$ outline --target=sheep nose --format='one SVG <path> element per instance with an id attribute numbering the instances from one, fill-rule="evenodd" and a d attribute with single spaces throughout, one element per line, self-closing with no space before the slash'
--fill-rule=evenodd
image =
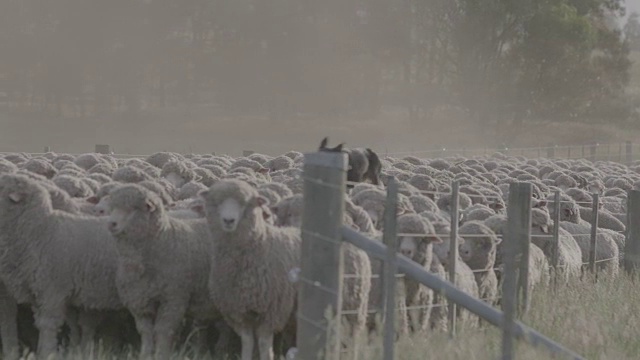
<path id="1" fill-rule="evenodd" d="M 223 221 L 225 225 L 233 225 L 235 221 L 235 219 L 231 219 L 223 218 Z"/>
<path id="2" fill-rule="evenodd" d="M 401 254 L 409 258 L 412 258 L 412 251 L 407 249 L 401 249 Z"/>

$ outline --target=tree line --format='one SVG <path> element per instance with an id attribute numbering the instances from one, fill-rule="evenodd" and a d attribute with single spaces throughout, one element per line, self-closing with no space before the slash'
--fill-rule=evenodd
<path id="1" fill-rule="evenodd" d="M 636 107 L 625 91 L 629 81 L 631 39 L 614 23 L 624 15 L 622 0 L 233 0 L 113 0 L 108 2 L 93 0 L 4 0 L 0 2 L 0 99 L 12 111 L 83 117 L 122 113 L 134 116 L 144 109 L 204 103 L 215 104 L 231 114 L 252 114 L 277 119 L 305 114 L 375 116 L 386 106 L 403 107 L 414 121 L 424 121 L 434 109 L 445 106 L 462 108 L 478 122 L 575 119 L 629 119 Z"/>

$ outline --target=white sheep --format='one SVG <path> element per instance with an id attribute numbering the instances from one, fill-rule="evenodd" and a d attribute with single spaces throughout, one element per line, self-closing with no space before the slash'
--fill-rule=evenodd
<path id="1" fill-rule="evenodd" d="M 38 356 L 45 356 L 55 353 L 57 348 L 57 334 L 65 320 L 65 316 L 70 306 L 95 310 L 106 309 L 118 309 L 122 307 L 115 285 L 117 250 L 106 227 L 106 220 L 98 218 L 76 215 L 53 209 L 50 197 L 46 189 L 37 182 L 24 176 L 11 174 L 0 177 L 0 246 L 3 252 L 0 275 L 17 302 L 34 304 L 35 312 L 35 322 L 39 331 Z M 83 342 L 90 340 L 83 334 Z"/>
<path id="2" fill-rule="evenodd" d="M 198 319 L 214 319 L 220 315 L 208 297 L 208 275 L 210 271 L 211 249 L 207 224 L 204 219 L 192 220 L 181 220 L 168 216 L 159 197 L 150 191 L 138 185 L 130 184 L 115 188 L 109 193 L 109 230 L 116 240 L 119 257 L 116 281 L 118 292 L 123 303 L 133 314 L 142 339 L 141 356 L 147 357 L 153 351 L 156 359 L 168 359 L 173 346 L 173 341 L 185 314 Z"/>
<path id="3" fill-rule="evenodd" d="M 280 228 L 265 223 L 262 214 L 262 206 L 267 204 L 265 199 L 259 195 L 255 189 L 245 182 L 231 179 L 220 181 L 200 194 L 205 202 L 205 212 L 210 231 L 210 240 L 212 244 L 211 275 L 209 279 L 209 290 L 214 303 L 221 312 L 225 320 L 240 337 L 242 344 L 241 360 L 251 360 L 256 337 L 261 360 L 274 359 L 273 346 L 274 333 L 282 331 L 290 320 L 294 312 L 296 300 L 296 286 L 288 280 L 289 272 L 300 265 L 301 238 L 298 229 L 291 227 Z"/>

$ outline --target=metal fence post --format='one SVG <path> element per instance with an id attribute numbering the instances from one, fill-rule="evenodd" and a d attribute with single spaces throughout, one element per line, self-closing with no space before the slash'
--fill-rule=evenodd
<path id="1" fill-rule="evenodd" d="M 596 244 L 598 231 L 599 205 L 599 193 L 593 193 L 592 209 L 591 230 L 590 246 L 589 257 L 589 265 L 590 271 L 594 274 L 596 274 Z"/>
<path id="2" fill-rule="evenodd" d="M 590 145 L 590 156 L 589 160 L 592 162 L 595 162 L 596 160 L 596 156 L 598 145 L 597 143 L 595 144 Z"/>
<path id="3" fill-rule="evenodd" d="M 554 215 L 553 222 L 554 226 L 553 230 L 552 259 L 551 257 L 552 262 L 551 266 L 553 267 L 554 271 L 553 282 L 554 280 L 554 286 L 557 286 L 558 282 L 558 273 L 559 251 L 560 239 L 559 235 L 560 225 L 561 198 L 561 194 L 560 190 L 556 190 L 554 196 L 554 202 L 553 206 L 554 210 Z"/>
<path id="4" fill-rule="evenodd" d="M 555 158 L 555 148 L 554 144 L 549 143 L 547 149 L 547 158 L 551 159 Z"/>
<path id="5" fill-rule="evenodd" d="M 302 232 L 301 280 L 298 296 L 298 305 L 297 346 L 299 350 L 296 357 L 303 360 L 335 359 L 339 357 L 340 343 L 340 326 L 342 299 L 341 295 L 343 270 L 341 232 L 343 219 L 347 161 L 346 154 L 340 153 L 318 152 L 305 154 L 303 175 L 304 185 Z M 328 310 L 334 319 L 327 319 L 326 314 Z"/>
<path id="6" fill-rule="evenodd" d="M 628 193 L 627 207 L 628 205 L 627 222 L 627 229 L 625 245 L 624 260 L 624 267 L 627 272 L 632 273 L 639 267 L 640 261 L 640 221 L 637 220 L 640 219 L 640 191 L 636 190 L 631 190 Z"/>
<path id="7" fill-rule="evenodd" d="M 503 245 L 506 251 L 505 268 L 505 276 L 503 286 L 503 309 L 504 315 L 502 327 L 503 331 L 502 348 L 502 360 L 510 360 L 514 358 L 514 340 L 516 313 L 519 307 L 518 300 L 519 286 L 527 286 L 527 281 L 522 282 L 522 276 L 518 275 L 528 263 L 528 249 L 524 249 L 530 243 L 532 187 L 530 183 L 519 182 L 510 184 L 507 218 L 508 216 L 507 232 L 505 237 L 506 241 Z M 526 305 L 527 300 L 525 297 L 519 306 Z"/>
<path id="8" fill-rule="evenodd" d="M 383 290 L 384 298 L 383 304 L 384 314 L 383 360 L 392 360 L 394 357 L 395 335 L 395 313 L 396 283 L 397 265 L 396 261 L 397 243 L 397 219 L 398 197 L 398 185 L 395 177 L 390 177 L 388 182 L 386 203 L 384 213 L 383 241 L 387 248 L 387 252 L 384 264 L 383 274 L 384 274 Z"/>
<path id="9" fill-rule="evenodd" d="M 452 191 L 450 204 L 451 208 L 451 212 L 450 241 L 449 256 L 448 263 L 449 267 L 448 272 L 449 278 L 449 282 L 455 285 L 456 281 L 457 262 L 458 254 L 458 228 L 459 196 L 459 181 L 454 181 L 452 184 Z M 455 336 L 456 332 L 457 306 L 453 301 L 448 300 L 448 323 L 450 335 L 451 337 Z M 452 220 L 456 218 L 456 222 Z"/>

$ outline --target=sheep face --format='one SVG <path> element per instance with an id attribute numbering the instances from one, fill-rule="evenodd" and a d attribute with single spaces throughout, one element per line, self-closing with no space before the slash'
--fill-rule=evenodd
<path id="1" fill-rule="evenodd" d="M 99 200 L 97 204 L 94 205 L 93 210 L 93 215 L 101 217 L 102 216 L 107 216 L 109 211 L 109 196 L 104 196 Z"/>
<path id="2" fill-rule="evenodd" d="M 210 227 L 216 230 L 220 230 L 227 233 L 232 233 L 245 223 L 252 227 L 258 222 L 264 224 L 264 210 L 263 206 L 268 206 L 267 199 L 259 195 L 256 189 L 244 181 L 232 179 L 226 179 L 218 182 L 207 190 L 200 191 L 200 196 L 204 199 L 206 216 Z"/>
<path id="3" fill-rule="evenodd" d="M 464 243 L 459 245 L 459 252 L 462 259 L 474 270 L 488 270 L 494 266 L 496 255 L 496 248 L 500 241 L 494 233 L 486 226 L 480 222 L 472 221 L 464 224 L 460 229 L 459 234 L 465 239 Z"/>
<path id="4" fill-rule="evenodd" d="M 414 258 L 418 251 L 418 239 L 414 237 L 405 236 L 400 238 L 398 243 L 399 245 L 399 252 L 406 257 L 410 259 Z"/>
<path id="5" fill-rule="evenodd" d="M 129 240 L 136 238 L 137 233 L 143 238 L 148 238 L 149 234 L 156 234 L 163 225 L 163 219 L 164 213 L 161 200 L 158 196 L 146 189 L 138 185 L 125 185 L 112 190 L 108 197 L 108 226 L 109 230 L 114 237 L 119 238 L 126 235 Z"/>

